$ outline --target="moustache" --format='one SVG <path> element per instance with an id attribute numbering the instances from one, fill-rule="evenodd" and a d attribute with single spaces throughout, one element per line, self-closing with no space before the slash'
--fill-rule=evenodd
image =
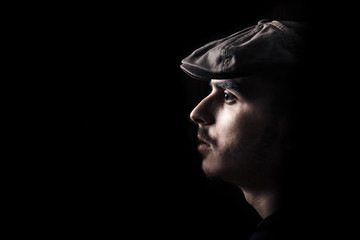
<path id="1" fill-rule="evenodd" d="M 207 131 L 201 128 L 198 128 L 198 138 L 199 138 L 210 144 L 214 146 L 216 146 L 216 141 L 210 137 Z"/>

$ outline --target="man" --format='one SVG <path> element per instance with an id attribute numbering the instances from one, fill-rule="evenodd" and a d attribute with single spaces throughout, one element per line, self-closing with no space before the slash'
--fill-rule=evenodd
<path id="1" fill-rule="evenodd" d="M 292 164 L 296 143 L 296 136 L 298 97 L 297 84 L 302 75 L 304 54 L 306 45 L 303 37 L 305 28 L 300 22 L 262 20 L 255 25 L 235 33 L 227 37 L 213 41 L 197 49 L 182 61 L 181 67 L 186 73 L 195 78 L 209 81 L 212 89 L 211 93 L 200 102 L 193 110 L 190 115 L 191 120 L 198 125 L 198 136 L 199 142 L 198 149 L 203 156 L 202 167 L 207 176 L 217 178 L 239 186 L 249 204 L 253 206 L 263 220 L 257 225 L 257 230 L 250 239 L 270 239 L 279 235 L 279 231 L 285 228 L 289 195 L 289 182 L 291 178 Z"/>

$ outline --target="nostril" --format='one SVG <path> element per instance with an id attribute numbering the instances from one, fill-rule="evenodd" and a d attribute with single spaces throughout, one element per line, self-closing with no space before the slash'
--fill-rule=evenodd
<path id="1" fill-rule="evenodd" d="M 206 124 L 206 121 L 200 118 L 194 118 L 194 120 L 193 121 L 199 124 Z"/>

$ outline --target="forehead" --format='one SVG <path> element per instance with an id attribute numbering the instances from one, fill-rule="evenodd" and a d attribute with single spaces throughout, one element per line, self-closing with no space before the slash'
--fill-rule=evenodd
<path id="1" fill-rule="evenodd" d="M 219 79 L 221 80 L 216 79 L 212 79 L 210 82 L 210 85 L 219 88 L 224 89 L 228 89 L 236 91 L 240 91 L 240 89 L 241 81 L 235 81 L 235 79 Z"/>

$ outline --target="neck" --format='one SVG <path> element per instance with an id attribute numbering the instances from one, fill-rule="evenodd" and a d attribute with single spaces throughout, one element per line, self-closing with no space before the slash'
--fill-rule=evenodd
<path id="1" fill-rule="evenodd" d="M 259 214 L 263 219 L 269 216 L 275 212 L 280 208 L 280 199 L 279 192 L 275 190 L 257 191 L 252 191 L 245 189 L 241 188 L 244 194 L 246 200 Z"/>

